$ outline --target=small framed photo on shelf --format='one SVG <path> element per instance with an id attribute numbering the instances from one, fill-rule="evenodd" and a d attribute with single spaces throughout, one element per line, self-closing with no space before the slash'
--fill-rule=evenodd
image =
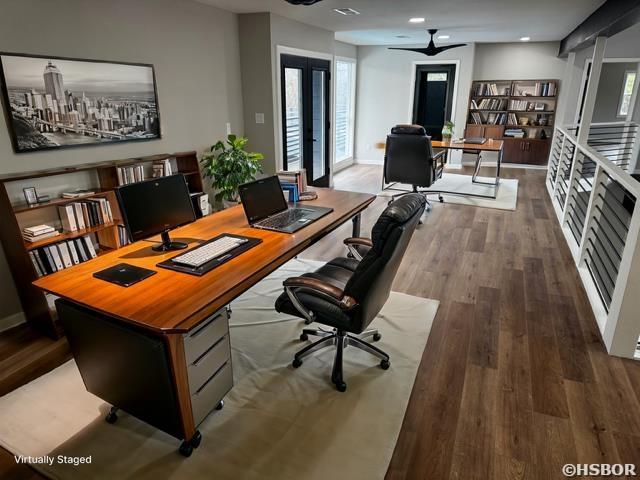
<path id="1" fill-rule="evenodd" d="M 27 205 L 33 205 L 38 203 L 38 198 L 37 193 L 35 187 L 28 187 L 23 189 L 24 194 L 26 201 Z"/>

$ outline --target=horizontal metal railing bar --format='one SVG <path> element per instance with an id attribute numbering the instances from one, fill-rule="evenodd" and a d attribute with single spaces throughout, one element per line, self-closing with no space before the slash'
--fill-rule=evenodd
<path id="1" fill-rule="evenodd" d="M 615 226 L 611 223 L 608 217 L 609 216 L 605 216 L 602 210 L 597 204 L 594 208 L 600 213 L 602 219 L 603 217 L 605 221 L 606 221 L 611 230 L 613 231 L 620 241 L 622 245 L 626 245 L 626 233 L 625 235 L 623 239 L 623 237 L 618 231 Z"/>
<path id="2" fill-rule="evenodd" d="M 592 248 L 593 248 L 592 253 L 594 253 L 599 261 L 610 284 L 610 290 L 608 287 L 607 291 L 611 294 L 615 286 L 615 278 L 613 278 L 610 271 L 608 270 L 606 265 L 600 254 L 600 252 L 591 238 L 587 238 L 587 242 L 591 244 Z M 615 272 L 615 276 L 617 277 L 617 272 Z"/>
<path id="3" fill-rule="evenodd" d="M 621 207 L 622 207 L 629 217 L 629 221 L 632 214 L 627 211 L 625 206 L 623 202 L 616 197 L 616 194 L 621 193 L 633 203 L 635 209 L 635 199 L 634 199 L 627 195 L 623 192 L 618 192 L 606 185 L 601 181 L 600 184 L 604 189 L 611 193 L 611 196 L 606 198 L 599 193 L 598 194 L 602 200 L 603 200 L 606 204 L 607 200 L 612 200 Z"/>
<path id="4" fill-rule="evenodd" d="M 594 223 L 597 225 L 604 234 L 603 236 L 607 241 L 611 247 L 612 251 L 615 253 L 618 258 L 618 266 L 620 262 L 622 258 L 622 254 L 618 251 L 618 247 L 615 246 L 608 235 L 606 235 L 606 233 L 603 227 L 597 218 L 593 218 Z M 593 226 L 591 226 L 590 230 L 597 238 L 597 232 Z"/>
<path id="5" fill-rule="evenodd" d="M 610 305 L 610 300 L 606 299 L 601 289 L 600 284 L 595 277 L 594 268 L 591 264 L 591 261 L 589 262 L 585 262 L 587 265 L 587 269 L 591 277 L 593 282 L 596 287 L 596 290 L 598 294 L 607 313 L 608 313 Z M 589 252 L 587 252 L 588 256 L 590 261 L 591 260 L 591 256 Z"/>
<path id="6" fill-rule="evenodd" d="M 593 247 L 597 249 L 598 247 L 593 241 L 592 236 L 599 244 L 599 251 L 603 252 L 610 266 L 613 273 L 613 276 L 610 275 L 612 281 L 615 286 L 615 280 L 617 277 L 619 269 L 619 262 L 614 262 L 609 253 L 609 249 L 605 247 L 604 243 L 603 243 L 601 238 L 594 231 L 595 235 L 588 237 L 587 241 L 591 243 Z M 603 260 L 603 266 L 606 268 L 605 262 Z"/>

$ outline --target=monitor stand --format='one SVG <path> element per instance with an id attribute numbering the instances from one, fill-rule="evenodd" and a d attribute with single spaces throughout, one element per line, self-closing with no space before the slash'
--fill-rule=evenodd
<path id="1" fill-rule="evenodd" d="M 154 245 L 151 250 L 162 252 L 166 251 L 186 249 L 188 246 L 188 244 L 183 242 L 175 242 L 170 239 L 169 231 L 162 231 L 161 235 L 162 243 Z"/>

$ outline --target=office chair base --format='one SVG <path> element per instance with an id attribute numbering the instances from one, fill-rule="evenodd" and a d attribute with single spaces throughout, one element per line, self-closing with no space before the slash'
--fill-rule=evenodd
<path id="1" fill-rule="evenodd" d="M 336 350 L 332 371 L 331 379 L 338 391 L 342 392 L 346 391 L 347 385 L 344 381 L 343 374 L 343 355 L 344 349 L 348 346 L 352 346 L 365 351 L 380 359 L 380 366 L 383 370 L 387 370 L 390 366 L 390 360 L 388 354 L 369 343 L 364 340 L 365 338 L 372 337 L 373 341 L 378 341 L 382 338 L 380 333 L 376 330 L 369 330 L 362 332 L 359 336 L 352 335 L 340 330 L 334 329 L 333 332 L 321 330 L 304 329 L 300 337 L 300 341 L 307 341 L 310 335 L 321 337 L 320 339 L 306 346 L 295 354 L 292 364 L 293 368 L 299 368 L 303 363 L 304 358 L 320 350 L 328 347 L 335 346 Z"/>
<path id="2" fill-rule="evenodd" d="M 110 424 L 114 424 L 117 420 L 118 419 L 117 412 L 118 408 L 112 406 L 109 411 L 105 418 L 105 421 Z"/>

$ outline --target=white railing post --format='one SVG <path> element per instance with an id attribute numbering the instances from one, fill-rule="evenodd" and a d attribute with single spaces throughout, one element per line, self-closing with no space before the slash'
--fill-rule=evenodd
<path id="1" fill-rule="evenodd" d="M 579 129 L 577 135 L 577 142 L 583 145 L 587 145 L 591 125 L 592 121 L 597 94 L 602 68 L 607 39 L 606 37 L 597 37 L 595 42 L 590 73 L 586 88 L 580 121 Z"/>

